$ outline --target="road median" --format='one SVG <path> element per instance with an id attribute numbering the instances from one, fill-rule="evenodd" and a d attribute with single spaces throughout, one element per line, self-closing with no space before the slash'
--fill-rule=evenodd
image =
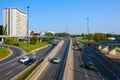
<path id="1" fill-rule="evenodd" d="M 70 40 L 69 50 L 67 60 L 65 67 L 65 69 L 64 74 L 62 80 L 73 80 L 73 53 L 72 44 L 72 40 Z"/>
<path id="2" fill-rule="evenodd" d="M 39 76 L 49 63 L 50 59 L 53 58 L 53 55 L 54 57 L 60 47 L 62 47 L 62 46 L 64 42 L 63 39 L 50 53 L 47 57 L 46 55 L 46 58 L 44 60 L 34 71 L 27 79 L 28 80 L 37 80 L 37 79 Z"/>

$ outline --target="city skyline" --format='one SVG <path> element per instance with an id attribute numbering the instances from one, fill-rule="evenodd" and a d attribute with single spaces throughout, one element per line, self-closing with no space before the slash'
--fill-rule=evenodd
<path id="1" fill-rule="evenodd" d="M 114 33 L 120 33 L 119 31 L 120 21 L 119 23 L 120 17 L 120 4 L 119 6 L 120 1 L 118 0 L 115 1 L 111 0 L 99 0 L 101 1 L 95 0 L 89 0 L 91 1 L 83 0 L 75 0 L 77 1 L 71 0 L 55 0 L 51 1 L 47 0 L 42 1 L 44 0 L 38 1 L 40 0 L 32 1 L 26 1 L 6 0 L 7 1 L 1 0 L 0 13 L 1 18 L 0 21 L 1 26 L 3 23 L 2 19 L 3 13 L 3 9 L 6 8 L 14 7 L 19 9 L 25 12 L 27 12 L 27 6 L 30 6 L 29 13 L 29 30 L 39 30 L 43 32 L 48 31 L 62 32 L 66 32 L 66 31 L 71 34 L 80 33 L 87 33 L 87 18 L 89 18 L 89 33 L 102 32 L 109 33 L 113 32 Z M 66 24 L 67 26 L 67 31 L 66 28 Z"/>

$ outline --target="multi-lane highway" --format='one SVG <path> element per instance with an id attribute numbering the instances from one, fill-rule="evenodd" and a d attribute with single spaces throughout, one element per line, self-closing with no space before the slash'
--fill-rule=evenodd
<path id="1" fill-rule="evenodd" d="M 25 64 L 18 63 L 18 60 L 23 53 L 23 51 L 20 51 L 22 50 L 14 47 L 9 47 L 9 49 L 11 49 L 13 53 L 10 57 L 2 61 L 0 61 L 0 80 L 9 80 L 17 74 L 19 73 L 28 67 L 28 66 L 23 65 Z M 49 47 L 36 51 L 36 59 L 38 62 L 39 59 L 44 57 L 49 51 L 53 49 L 53 47 L 55 47 L 55 45 L 53 46 L 47 46 Z M 32 56 L 32 54 L 27 55 L 30 56 Z"/>
<path id="2" fill-rule="evenodd" d="M 62 80 L 62 78 L 65 66 L 66 62 L 66 58 L 68 53 L 69 45 L 69 41 L 70 40 L 66 39 L 65 38 L 63 46 L 59 49 L 56 55 L 61 56 L 61 62 L 59 64 L 55 64 L 51 62 L 49 64 L 38 78 L 37 80 Z"/>
<path id="3" fill-rule="evenodd" d="M 73 59 L 74 65 L 73 70 L 74 74 L 73 72 L 74 76 L 74 80 L 101 80 L 101 76 L 99 76 L 97 72 L 93 70 L 86 69 L 85 67 L 85 63 L 89 62 L 91 60 L 89 59 L 87 53 L 86 55 L 83 48 L 83 51 L 81 51 L 77 50 L 79 49 L 79 45 L 78 47 L 77 45 L 78 49 L 76 50 L 74 50 L 73 55 L 74 59 L 73 57 L 74 61 Z M 83 47 L 81 44 L 80 47 Z"/>
<path id="4" fill-rule="evenodd" d="M 73 52 L 74 58 L 74 68 L 73 73 L 74 71 L 73 75 L 74 73 L 74 80 L 120 80 L 120 75 L 119 77 L 120 73 L 120 70 L 118 65 L 110 59 L 108 58 L 98 51 L 97 51 L 92 48 L 88 46 L 83 46 L 83 51 L 74 50 L 74 54 Z M 95 70 L 90 70 L 85 68 L 85 64 L 90 61 L 93 62 L 95 66 Z"/>

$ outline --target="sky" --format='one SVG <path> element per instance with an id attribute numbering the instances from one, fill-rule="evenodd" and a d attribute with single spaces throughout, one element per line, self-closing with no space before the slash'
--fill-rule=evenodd
<path id="1" fill-rule="evenodd" d="M 29 30 L 38 30 L 42 32 L 49 31 L 62 32 L 66 32 L 66 31 L 71 34 L 76 34 L 87 33 L 87 18 L 89 18 L 89 33 L 103 32 L 106 33 L 115 33 L 120 34 L 120 0 L 0 0 L 0 25 L 2 25 L 2 23 L 3 9 L 6 8 L 15 7 L 25 12 L 27 12 L 27 6 L 30 6 L 29 11 Z"/>

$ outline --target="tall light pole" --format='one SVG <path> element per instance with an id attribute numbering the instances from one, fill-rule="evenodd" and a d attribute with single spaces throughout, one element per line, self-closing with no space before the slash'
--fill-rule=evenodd
<path id="1" fill-rule="evenodd" d="M 67 23 L 66 25 L 66 34 L 65 34 L 67 38 Z"/>
<path id="2" fill-rule="evenodd" d="M 89 34 L 89 18 L 87 18 L 87 34 Z"/>
<path id="3" fill-rule="evenodd" d="M 29 10 L 30 6 L 27 6 L 27 48 L 28 46 L 28 42 L 29 30 Z"/>

